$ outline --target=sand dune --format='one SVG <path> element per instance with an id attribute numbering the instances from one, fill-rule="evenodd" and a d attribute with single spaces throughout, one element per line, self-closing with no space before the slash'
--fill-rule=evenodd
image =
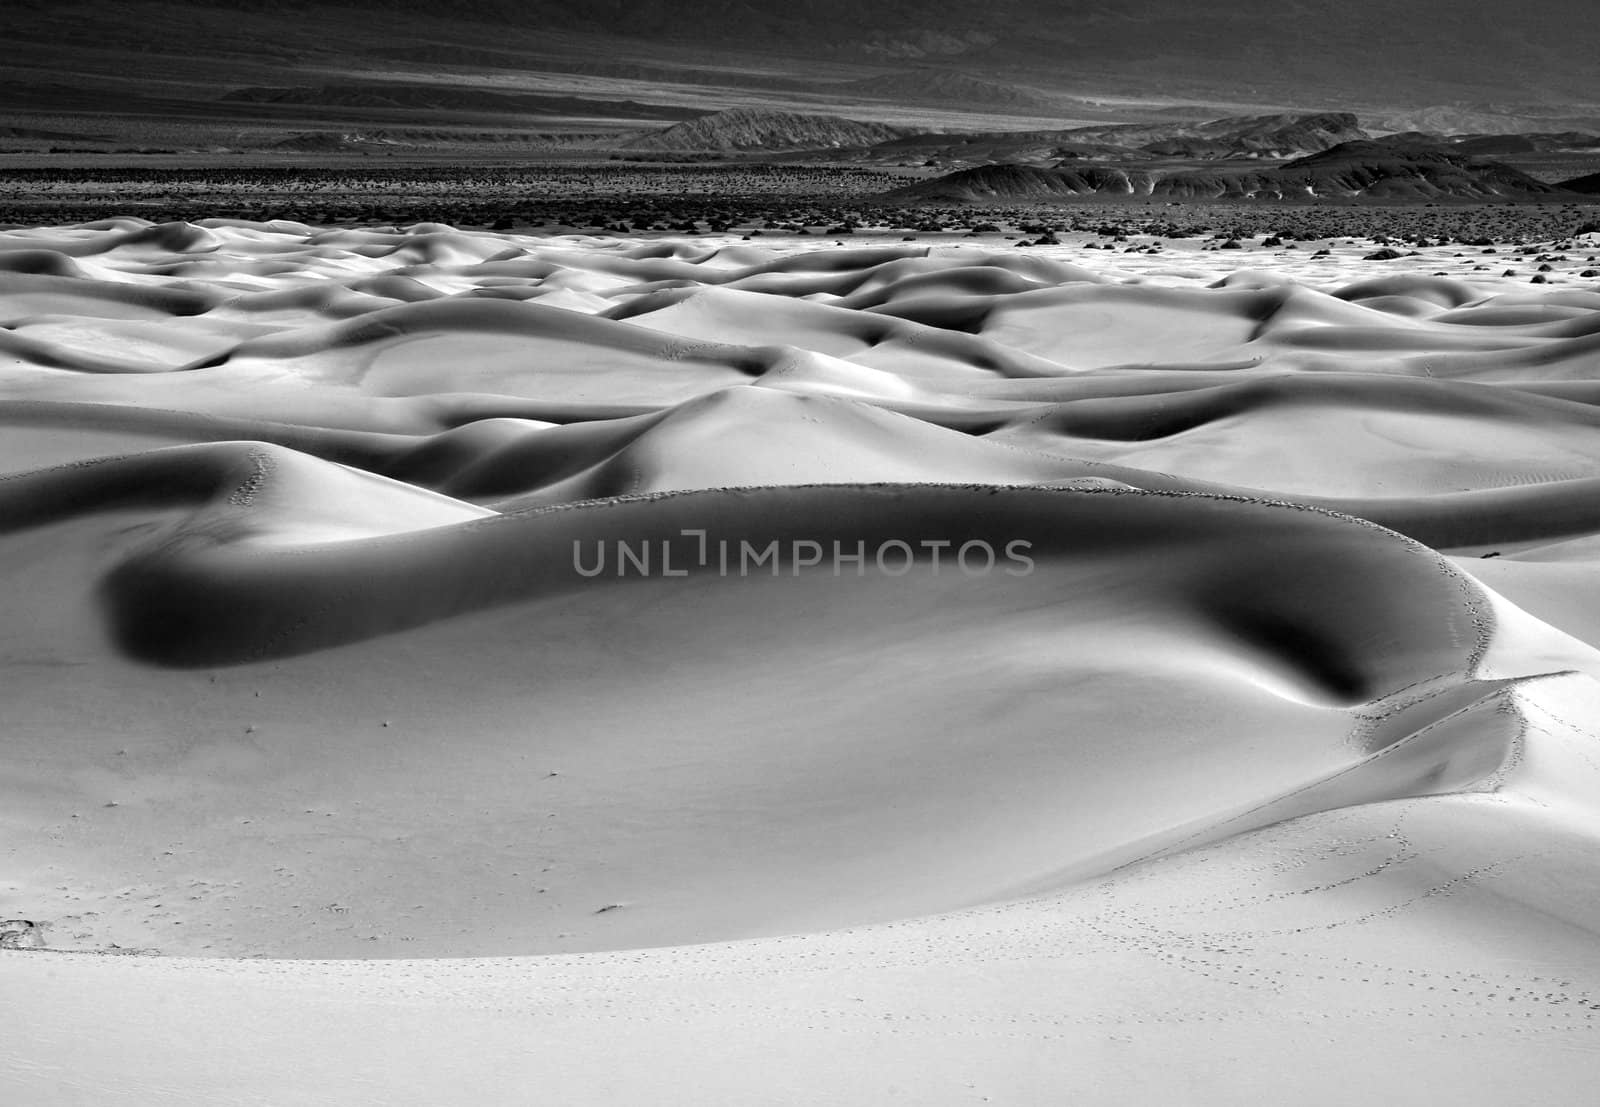
<path id="1" fill-rule="evenodd" d="M 886 243 L 817 248 L 813 239 L 675 242 L 221 221 L 155 226 L 125 218 L 77 227 L 0 230 L 0 804 L 0 936 L 0 984 L 15 1024 L 0 1047 L 0 1084 L 17 1102 L 675 1102 L 1256 1102 L 1578 1101 L 1600 1016 L 1596 849 L 1600 844 L 1600 394 L 1600 289 L 1362 263 L 1360 245 L 1189 261 Z"/>

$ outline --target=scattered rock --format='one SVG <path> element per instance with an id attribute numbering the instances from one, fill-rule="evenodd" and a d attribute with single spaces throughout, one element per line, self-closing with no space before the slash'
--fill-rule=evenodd
<path id="1" fill-rule="evenodd" d="M 13 919 L 0 921 L 0 949 L 42 949 L 44 945 L 40 924 L 30 920 Z"/>

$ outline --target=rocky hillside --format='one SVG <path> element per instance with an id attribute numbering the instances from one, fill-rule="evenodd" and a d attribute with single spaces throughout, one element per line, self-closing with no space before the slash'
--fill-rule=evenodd
<path id="1" fill-rule="evenodd" d="M 1560 132 L 1539 132 L 1512 134 L 1474 134 L 1453 136 L 1449 140 L 1456 149 L 1475 156 L 1501 156 L 1532 153 L 1587 151 L 1600 149 L 1600 135 L 1574 131 Z"/>
<path id="2" fill-rule="evenodd" d="M 870 146 L 905 135 L 907 129 L 879 123 L 857 121 L 841 117 L 741 108 L 712 114 L 629 139 L 622 145 L 629 150 L 674 152 L 770 150 L 775 151 L 820 150 L 832 148 Z"/>
<path id="3" fill-rule="evenodd" d="M 1600 195 L 1600 171 L 1563 181 L 1557 187 L 1566 191 L 1588 195 Z"/>
<path id="4" fill-rule="evenodd" d="M 1143 150 L 1156 155 L 1191 158 L 1228 158 L 1241 156 L 1275 158 L 1295 157 L 1316 153 L 1345 142 L 1367 139 L 1369 135 L 1360 127 L 1356 115 L 1344 112 L 1329 112 L 1306 115 L 1279 114 L 1250 117 L 1226 118 L 1178 129 L 1171 137 L 1154 139 L 1142 145 Z"/>
<path id="5" fill-rule="evenodd" d="M 1040 163 L 1067 159 L 1098 162 L 1130 163 L 1162 159 L 1217 160 L 1248 158 L 1284 159 L 1319 152 L 1343 142 L 1369 138 L 1352 113 L 1327 113 L 1227 117 L 1199 123 L 1176 120 L 1170 122 L 1090 126 L 1038 131 L 918 134 L 880 144 L 873 152 L 880 156 L 971 165 L 982 162 Z"/>
<path id="6" fill-rule="evenodd" d="M 1136 157 L 1138 152 L 1126 147 L 1075 142 L 1069 130 L 1050 130 L 959 133 L 919 133 L 881 143 L 862 153 L 868 160 L 970 164 L 1017 162 L 1048 162 L 1067 157 L 1125 160 Z"/>
<path id="7" fill-rule="evenodd" d="M 1573 193 L 1541 182 L 1513 168 L 1436 147 L 1409 148 L 1364 141 L 1347 143 L 1276 167 L 1259 169 L 1175 170 L 1129 166 L 1065 166 L 1046 168 L 1012 165 L 980 166 L 892 191 L 887 198 L 911 201 L 970 203 L 1043 201 L 1052 199 L 1141 197 L 1174 200 L 1287 199 L 1393 202 L 1443 199 L 1480 200 L 1530 200 L 1568 196 Z"/>
<path id="8" fill-rule="evenodd" d="M 1451 148 L 1433 144 L 1399 145 L 1360 141 L 1343 143 L 1322 152 L 1287 163 L 1275 171 L 1287 181 L 1302 183 L 1316 195 L 1345 195 L 1375 198 L 1423 198 L 1436 196 L 1456 198 L 1531 198 L 1558 193 L 1557 189 L 1503 163 L 1478 158 Z"/>
<path id="9" fill-rule="evenodd" d="M 1342 142 L 1369 138 L 1355 115 L 1342 111 L 1304 114 L 1278 114 L 1226 117 L 1200 123 L 1179 121 L 1142 124 L 1117 124 L 1074 128 L 1064 132 L 1069 143 L 1120 146 L 1133 153 L 1182 158 L 1293 157 L 1318 152 Z"/>

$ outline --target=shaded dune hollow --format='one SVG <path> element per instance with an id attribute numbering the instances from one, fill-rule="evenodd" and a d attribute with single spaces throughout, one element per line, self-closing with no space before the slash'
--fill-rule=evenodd
<path id="1" fill-rule="evenodd" d="M 856 927 L 1044 896 L 1291 820 L 1423 797 L 1502 794 L 1546 763 L 1524 715 L 1528 687 L 1600 674 L 1600 618 L 1558 600 L 1600 573 L 1600 419 L 1584 385 L 1599 379 L 1600 292 L 1525 292 L 1419 275 L 1327 285 L 1308 274 L 1160 283 L 1037 256 L 899 246 L 833 250 L 521 237 L 444 229 L 333 231 L 290 224 L 120 222 L 0 234 L 14 262 L 0 274 L 0 660 L 7 684 L 0 822 L 8 847 L 0 915 L 47 920 L 52 948 L 323 958 L 507 955 L 669 946 Z M 1573 783 L 1562 803 L 1596 801 Z"/>

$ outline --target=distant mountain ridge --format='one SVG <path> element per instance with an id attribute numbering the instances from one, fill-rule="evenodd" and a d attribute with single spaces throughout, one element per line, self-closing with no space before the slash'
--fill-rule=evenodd
<path id="1" fill-rule="evenodd" d="M 1588 195 L 1600 195 L 1600 171 L 1560 182 L 1558 186 L 1567 191 Z"/>
<path id="2" fill-rule="evenodd" d="M 906 128 L 833 116 L 743 108 L 737 108 L 705 116 L 660 130 L 629 138 L 620 144 L 623 149 L 668 152 L 762 150 L 766 151 L 815 150 L 843 147 L 871 146 L 907 134 Z"/>
<path id="3" fill-rule="evenodd" d="M 825 115 L 740 108 L 712 114 L 625 141 L 625 149 L 685 151 L 789 151 L 864 148 L 905 156 L 918 151 L 929 157 L 952 149 L 969 158 L 980 153 L 992 160 L 1025 151 L 1036 157 L 1093 155 L 1097 157 L 1286 158 L 1322 151 L 1339 143 L 1369 137 L 1351 113 L 1279 114 L 1222 118 L 1198 124 L 1182 122 L 1064 128 L 1059 130 L 1007 132 L 923 132 L 910 128 Z"/>
<path id="4" fill-rule="evenodd" d="M 1307 115 L 1279 114 L 1221 119 L 1183 129 L 1169 138 L 1152 140 L 1141 146 L 1145 151 L 1162 156 L 1201 157 L 1258 156 L 1272 158 L 1294 157 L 1319 152 L 1341 143 L 1370 138 L 1352 112 L 1327 112 Z"/>
<path id="5" fill-rule="evenodd" d="M 1319 112 L 1315 113 L 1285 113 L 1225 117 L 1197 123 L 1180 121 L 1142 124 L 1114 124 L 1071 128 L 1063 133 L 1073 142 L 1117 146 L 1164 156 L 1195 157 L 1251 156 L 1290 157 L 1322 150 L 1338 143 L 1370 137 L 1352 112 Z"/>
<path id="6" fill-rule="evenodd" d="M 1354 114 L 1337 112 L 1226 117 L 1198 123 L 1177 120 L 1159 123 L 1082 126 L 1052 130 L 1004 132 L 920 132 L 879 144 L 871 153 L 885 157 L 964 163 L 1009 161 L 1041 163 L 1063 160 L 1131 162 L 1171 158 L 1198 160 L 1248 159 L 1285 159 L 1322 151 L 1339 143 L 1370 138 Z"/>
<path id="7" fill-rule="evenodd" d="M 1555 132 L 1540 132 L 1513 134 L 1476 134 L 1451 136 L 1448 141 L 1457 149 L 1470 154 L 1485 156 L 1546 152 L 1574 152 L 1600 149 L 1600 135 L 1574 131 Z"/>
<path id="8" fill-rule="evenodd" d="M 1130 166 L 1039 167 L 1009 164 L 975 167 L 891 191 L 886 198 L 914 201 L 975 202 L 1035 201 L 1079 197 L 1143 197 L 1175 200 L 1218 199 L 1315 199 L 1383 201 L 1532 199 L 1553 198 L 1571 194 L 1503 164 L 1483 161 L 1436 146 L 1401 146 L 1365 140 L 1339 144 L 1319 153 L 1266 169 L 1167 169 Z"/>
<path id="9" fill-rule="evenodd" d="M 1405 5 L 1362 5 L 1340 0 L 1237 0 L 1223 17 L 1183 0 L 993 0 L 979 7 L 958 0 L 516 0 L 11 0 L 5 7 L 8 74 L 0 83 L 0 109 L 10 126 L 63 135 L 62 141 L 108 141 L 196 150 L 277 142 L 287 133 L 403 131 L 469 134 L 497 127 L 521 128 L 526 136 L 613 130 L 626 152 L 789 156 L 809 150 L 855 151 L 858 159 L 959 166 L 987 161 L 1113 163 L 1161 160 L 1280 160 L 1354 138 L 1349 113 L 1357 110 L 1373 131 L 1398 129 L 1483 135 L 1465 150 L 1506 158 L 1548 179 L 1589 171 L 1591 164 L 1491 136 L 1520 131 L 1559 134 L 1600 130 L 1592 86 L 1593 0 L 1544 0 L 1500 19 L 1483 18 L 1480 0 L 1415 0 Z M 846 120 L 826 128 L 794 123 L 744 135 L 686 132 L 644 135 L 644 128 L 723 111 L 730 106 Z M 1203 113 L 1263 112 L 1258 133 L 1212 133 Z M 887 132 L 864 132 L 875 120 L 907 142 L 882 150 Z M 10 145 L 53 142 L 41 134 L 17 134 Z M 1323 134 L 1305 117 L 1325 115 Z"/>

